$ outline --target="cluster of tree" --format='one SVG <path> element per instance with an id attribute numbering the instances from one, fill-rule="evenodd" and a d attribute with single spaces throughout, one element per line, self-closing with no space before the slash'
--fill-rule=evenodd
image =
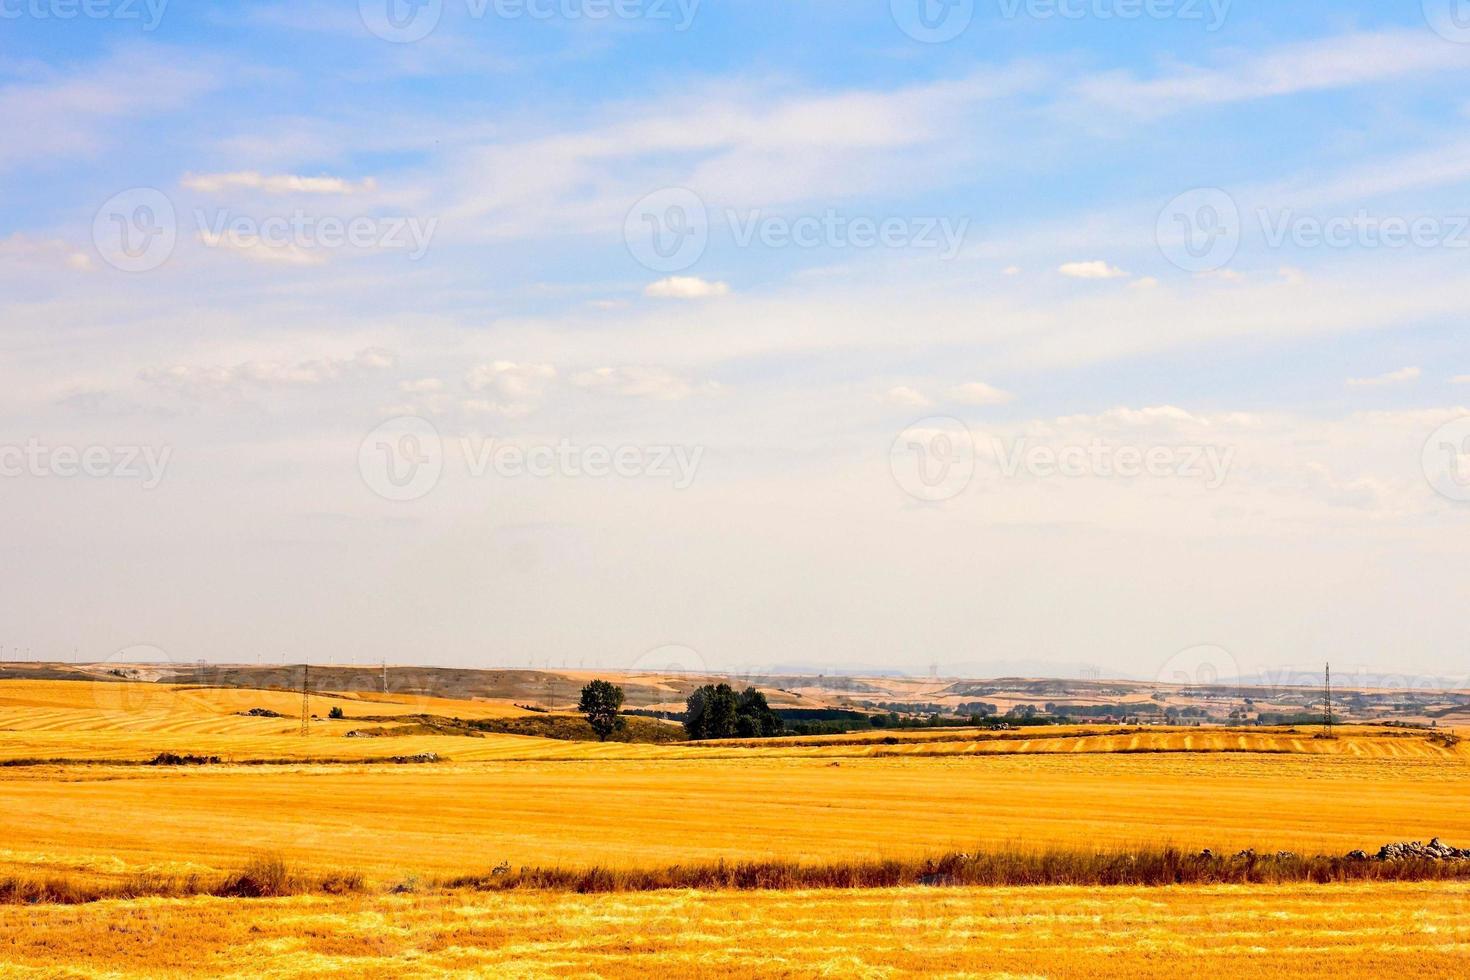
<path id="1" fill-rule="evenodd" d="M 698 740 L 715 739 L 772 737 L 782 734 L 784 727 L 782 721 L 770 707 L 764 694 L 752 687 L 738 693 L 727 684 L 707 685 L 696 690 L 687 699 L 684 726 L 690 738 Z"/>

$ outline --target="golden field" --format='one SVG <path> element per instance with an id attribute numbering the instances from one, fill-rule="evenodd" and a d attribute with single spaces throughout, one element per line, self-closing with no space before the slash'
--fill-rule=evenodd
<path id="1" fill-rule="evenodd" d="M 817 864 L 986 849 L 1107 848 L 1155 844 L 1327 854 L 1434 836 L 1470 844 L 1470 745 L 1401 730 L 1351 729 L 1331 742 L 1297 731 L 1194 729 L 1048 729 L 1025 733 L 942 730 L 707 745 L 596 744 L 507 735 L 344 738 L 366 716 L 522 717 L 510 701 L 459 701 L 357 693 L 312 695 L 314 715 L 342 705 L 349 719 L 314 723 L 310 737 L 297 735 L 301 696 L 288 692 L 66 681 L 0 681 L 0 874 L 120 881 L 142 873 L 216 875 L 270 852 L 301 871 L 360 871 L 368 884 L 364 894 L 256 900 L 202 898 L 111 901 L 76 907 L 0 907 L 0 976 L 151 976 L 200 972 L 247 975 L 428 976 L 440 971 L 532 976 L 575 974 L 900 975 L 1153 976 L 1193 968 L 1213 975 L 1372 974 L 1464 975 L 1468 964 L 1465 884 L 1263 885 L 1155 888 L 964 888 L 813 892 L 660 892 L 595 896 L 433 891 L 431 882 L 501 865 L 632 868 L 695 861 L 782 859 Z M 155 767 L 137 764 L 163 752 L 221 755 L 223 766 Z M 437 765 L 356 764 L 351 761 L 434 751 Z M 388 895 L 390 887 L 418 880 L 422 894 Z M 245 717 L 255 707 L 288 717 Z"/>
<path id="2" fill-rule="evenodd" d="M 799 976 L 1100 977 L 1464 977 L 1470 966 L 1470 885 L 1359 885 L 1141 888 L 901 889 L 857 891 L 718 893 L 675 891 L 631 895 L 437 894 L 274 899 L 243 903 L 228 899 L 143 900 L 82 907 L 0 908 L 0 978 L 231 976 L 409 978 L 442 976 L 763 977 Z"/>

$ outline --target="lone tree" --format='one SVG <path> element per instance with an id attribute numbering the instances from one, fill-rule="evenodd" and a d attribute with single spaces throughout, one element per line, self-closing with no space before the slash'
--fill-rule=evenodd
<path id="1" fill-rule="evenodd" d="M 614 732 L 622 729 L 624 721 L 618 714 L 625 700 L 624 692 L 620 687 L 603 680 L 594 680 L 583 688 L 578 710 L 584 714 L 601 741 L 605 741 Z"/>

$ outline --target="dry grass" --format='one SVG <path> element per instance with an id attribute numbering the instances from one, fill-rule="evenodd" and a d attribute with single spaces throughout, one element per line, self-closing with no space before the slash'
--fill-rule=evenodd
<path id="1" fill-rule="evenodd" d="M 0 908 L 0 977 L 52 977 L 167 978 L 199 976 L 422 978 L 447 976 L 756 977 L 1091 977 L 1170 978 L 1181 976 L 1260 978 L 1415 976 L 1435 980 L 1464 977 L 1470 958 L 1470 885 L 1368 884 L 1345 886 L 1188 886 L 1175 888 L 881 889 L 847 892 L 665 892 L 619 895 L 449 893 L 286 898 L 244 903 L 208 898 L 111 902 L 85 908 Z"/>

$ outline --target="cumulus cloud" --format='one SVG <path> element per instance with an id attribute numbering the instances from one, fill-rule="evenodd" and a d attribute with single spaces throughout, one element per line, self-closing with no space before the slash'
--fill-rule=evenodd
<path id="1" fill-rule="evenodd" d="M 501 415 L 507 417 L 521 417 L 534 411 L 543 400 L 546 388 L 557 376 L 556 368 L 548 364 L 524 364 L 501 360 L 473 368 L 466 374 L 465 383 L 472 392 L 483 393 L 484 397 L 463 400 L 462 406 L 465 410 L 477 413 Z"/>
<path id="2" fill-rule="evenodd" d="M 423 378 L 399 382 L 398 391 L 409 394 L 428 394 L 442 392 L 446 387 L 445 382 L 437 378 Z"/>
<path id="3" fill-rule="evenodd" d="M 233 189 L 256 190 L 275 195 L 298 194 L 333 195 L 348 195 L 374 191 L 378 185 L 372 177 L 356 183 L 340 177 L 326 176 L 311 177 L 288 174 L 267 175 L 254 170 L 240 172 L 186 175 L 181 182 L 184 188 L 209 194 Z"/>
<path id="4" fill-rule="evenodd" d="M 954 401 L 971 406 L 992 406 L 1005 404 L 1013 400 L 1015 395 L 983 382 L 971 382 L 952 387 L 949 391 L 949 397 Z"/>
<path id="5" fill-rule="evenodd" d="M 671 401 L 686 398 L 692 391 L 691 385 L 683 379 L 667 371 L 657 368 L 633 366 L 619 367 L 604 367 L 580 373 L 573 378 L 573 384 L 577 387 L 601 393 L 629 397 Z"/>
<path id="6" fill-rule="evenodd" d="M 1377 376 L 1364 378 L 1349 378 L 1346 383 L 1350 387 L 1383 387 L 1414 382 L 1418 380 L 1423 373 L 1419 367 L 1406 367 L 1401 369 Z"/>
<path id="7" fill-rule="evenodd" d="M 1102 260 L 1063 263 L 1058 270 L 1062 275 L 1072 278 L 1095 280 L 1101 280 L 1123 278 L 1128 276 L 1127 272 Z"/>
<path id="8" fill-rule="evenodd" d="M 672 276 L 653 283 L 645 288 L 644 295 L 651 298 L 692 300 L 726 296 L 731 292 L 728 283 L 717 281 L 710 281 L 697 277 Z"/>

